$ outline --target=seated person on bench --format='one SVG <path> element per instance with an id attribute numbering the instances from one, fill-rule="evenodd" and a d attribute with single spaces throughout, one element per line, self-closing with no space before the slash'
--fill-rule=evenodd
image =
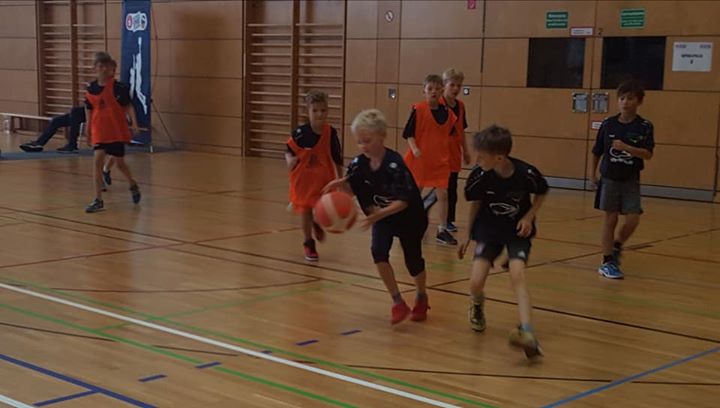
<path id="1" fill-rule="evenodd" d="M 77 143 L 80 131 L 80 126 L 85 120 L 85 112 L 84 107 L 73 107 L 69 113 L 56 117 L 51 120 L 49 125 L 39 136 L 36 140 L 19 146 L 24 152 L 42 152 L 44 147 L 60 128 L 65 127 L 69 127 L 68 142 L 65 146 L 57 149 L 58 152 L 65 153 L 78 153 L 78 145 Z"/>

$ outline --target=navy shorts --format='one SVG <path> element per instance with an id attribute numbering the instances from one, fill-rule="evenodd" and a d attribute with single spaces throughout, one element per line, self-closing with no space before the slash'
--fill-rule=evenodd
<path id="1" fill-rule="evenodd" d="M 526 263 L 528 262 L 531 248 L 531 240 L 528 238 L 519 238 L 506 243 L 492 242 L 488 242 L 478 241 L 475 248 L 474 259 L 484 259 L 491 263 L 500 255 L 506 246 L 509 260 L 520 260 Z"/>
<path id="2" fill-rule="evenodd" d="M 425 270 L 425 263 L 422 253 L 422 241 L 426 230 L 428 226 L 428 220 L 426 216 L 413 225 L 395 225 L 387 222 L 379 221 L 372 226 L 372 237 L 371 252 L 375 263 L 389 262 L 390 252 L 394 237 L 398 237 L 404 253 L 405 264 L 411 276 L 416 276 Z"/>
<path id="3" fill-rule="evenodd" d="M 116 157 L 124 157 L 125 153 L 125 142 L 114 142 L 112 143 L 105 143 L 97 144 L 93 146 L 94 150 L 104 150 L 108 155 Z"/>

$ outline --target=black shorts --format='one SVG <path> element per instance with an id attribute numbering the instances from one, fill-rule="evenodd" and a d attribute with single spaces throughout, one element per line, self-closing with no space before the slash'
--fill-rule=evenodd
<path id="1" fill-rule="evenodd" d="M 390 251 L 394 237 L 398 237 L 402 247 L 404 255 L 405 264 L 411 276 L 416 276 L 425 270 L 425 263 L 422 253 L 422 243 L 423 237 L 428 226 L 428 219 L 425 217 L 414 224 L 401 226 L 381 221 L 374 224 L 372 228 L 372 237 L 371 252 L 375 263 L 389 262 Z"/>
<path id="2" fill-rule="evenodd" d="M 112 143 L 105 143 L 97 144 L 93 146 L 94 150 L 104 150 L 106 154 L 116 157 L 124 157 L 125 153 L 125 142 L 114 142 Z"/>
<path id="3" fill-rule="evenodd" d="M 474 259 L 483 259 L 488 261 L 491 263 L 500 255 L 505 247 L 507 247 L 508 255 L 509 260 L 521 260 L 527 263 L 528 261 L 531 248 L 531 240 L 528 238 L 518 238 L 516 239 L 505 243 L 493 242 L 487 242 L 477 241 L 474 255 Z"/>

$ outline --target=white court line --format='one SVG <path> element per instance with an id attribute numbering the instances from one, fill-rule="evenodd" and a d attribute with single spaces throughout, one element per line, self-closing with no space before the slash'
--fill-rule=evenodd
<path id="1" fill-rule="evenodd" d="M 33 408 L 32 406 L 15 400 L 1 394 L 0 395 L 0 403 L 3 403 L 9 406 L 20 408 Z"/>
<path id="2" fill-rule="evenodd" d="M 244 348 L 205 337 L 140 320 L 63 299 L 29 290 L 0 283 L 1 288 L 73 307 L 94 313 L 129 322 L 156 330 L 226 349 L 293 367 L 357 385 L 435 406 L 449 408 L 457 406 L 404 391 L 326 370 Z"/>

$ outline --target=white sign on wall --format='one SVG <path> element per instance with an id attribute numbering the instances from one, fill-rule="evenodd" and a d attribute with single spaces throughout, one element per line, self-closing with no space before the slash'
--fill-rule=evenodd
<path id="1" fill-rule="evenodd" d="M 712 59 L 712 53 L 713 43 L 709 42 L 675 42 L 673 48 L 673 58 L 672 71 L 678 71 L 701 72 L 707 72 L 711 71 Z"/>

